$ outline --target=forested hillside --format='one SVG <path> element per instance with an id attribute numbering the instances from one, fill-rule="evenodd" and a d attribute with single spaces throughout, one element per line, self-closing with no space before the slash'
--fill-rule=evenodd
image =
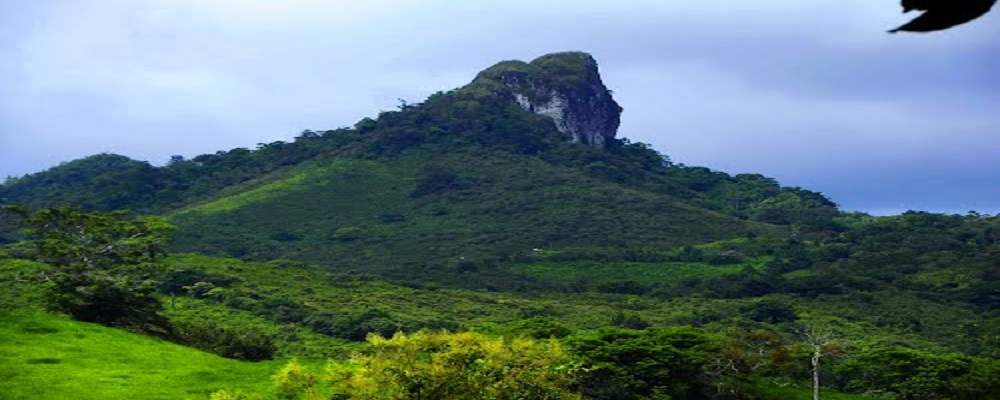
<path id="1" fill-rule="evenodd" d="M 169 346 L 169 364 L 186 357 L 248 374 L 189 375 L 162 385 L 192 385 L 194 398 L 241 399 L 260 397 L 378 399 L 428 398 L 767 399 L 810 398 L 817 381 L 825 398 L 984 399 L 998 389 L 1000 216 L 948 215 L 913 211 L 886 218 L 842 211 L 824 195 L 754 174 L 736 175 L 678 164 L 644 144 L 613 137 L 621 110 L 600 81 L 595 60 L 585 53 L 558 53 L 530 62 L 503 62 L 482 72 L 468 85 L 358 122 L 352 128 L 306 131 L 293 140 L 173 160 L 161 167 L 111 154 L 95 155 L 3 183 L 0 198 L 7 211 L 0 219 L 0 315 L 13 327 L 0 332 L 0 398 L 60 398 L 70 392 L 49 382 L 69 371 L 75 386 L 86 387 L 95 356 L 110 363 L 110 350 L 92 343 L 51 355 L 23 357 L 44 347 L 43 331 L 115 335 L 42 314 L 46 309 L 242 361 L 231 363 Z M 277 373 L 274 385 L 260 381 L 260 360 L 293 360 Z M 138 356 L 121 364 L 131 377 L 150 361 Z M 131 388 L 107 392 L 106 398 L 142 398 Z M 164 390 L 149 398 L 182 398 L 179 390 Z M 154 342 L 134 342 L 148 353 Z"/>

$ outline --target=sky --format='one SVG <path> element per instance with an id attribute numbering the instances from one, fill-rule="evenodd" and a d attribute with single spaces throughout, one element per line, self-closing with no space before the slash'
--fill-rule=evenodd
<path id="1" fill-rule="evenodd" d="M 477 72 L 501 60 L 529 60 L 547 53 L 571 50 L 589 51 L 598 61 L 604 81 L 624 108 L 618 137 L 648 143 L 677 162 L 735 173 L 762 173 L 785 184 L 822 192 L 847 210 L 883 215 L 912 210 L 1000 214 L 1000 10 L 948 31 L 924 35 L 884 33 L 908 20 L 895 0 L 633 0 L 629 1 L 329 0 L 0 0 L 0 178 L 32 173 L 87 155 L 110 152 L 161 165 L 173 155 L 190 156 L 292 138 L 305 129 L 322 130 L 344 127 L 385 110 L 469 83 Z"/>

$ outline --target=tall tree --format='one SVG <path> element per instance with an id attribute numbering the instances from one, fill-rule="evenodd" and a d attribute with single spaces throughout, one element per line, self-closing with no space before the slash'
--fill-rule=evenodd
<path id="1" fill-rule="evenodd" d="M 823 357 L 830 356 L 841 353 L 842 349 L 837 343 L 840 337 L 834 330 L 826 326 L 816 325 L 806 325 L 800 328 L 796 328 L 795 331 L 799 336 L 801 341 L 810 348 L 811 352 L 810 362 L 812 375 L 813 387 L 813 400 L 819 400 L 820 378 L 820 363 Z"/>
<path id="2" fill-rule="evenodd" d="M 168 235 L 174 227 L 159 217 L 143 217 L 128 220 L 126 212 L 101 213 L 85 212 L 72 208 L 48 208 L 29 213 L 27 209 L 8 206 L 7 210 L 20 217 L 18 223 L 25 227 L 24 232 L 31 238 L 39 260 L 52 266 L 40 277 L 49 284 L 48 300 L 51 310 L 64 312 L 79 320 L 114 326 L 125 326 L 147 330 L 167 329 L 166 320 L 158 314 L 163 307 L 153 293 L 154 289 L 148 263 L 163 254 Z"/>

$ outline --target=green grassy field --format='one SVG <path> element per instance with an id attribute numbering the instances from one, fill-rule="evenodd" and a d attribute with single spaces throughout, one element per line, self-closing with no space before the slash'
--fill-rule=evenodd
<path id="1" fill-rule="evenodd" d="M 1 313 L 0 318 L 0 399 L 75 399 L 205 399 L 216 390 L 228 388 L 267 392 L 271 389 L 271 376 L 285 361 L 274 361 L 254 363 L 235 361 L 145 336 L 92 324 L 72 321 L 66 318 L 42 313 Z"/>

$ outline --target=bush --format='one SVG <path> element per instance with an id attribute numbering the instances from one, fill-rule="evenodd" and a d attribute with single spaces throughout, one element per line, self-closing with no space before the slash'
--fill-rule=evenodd
<path id="1" fill-rule="evenodd" d="M 277 349 L 273 337 L 253 330 L 246 327 L 223 327 L 213 323 L 185 322 L 179 322 L 174 325 L 174 339 L 179 343 L 228 358 L 241 360 L 256 361 L 272 359 Z"/>
<path id="2" fill-rule="evenodd" d="M 142 281 L 99 273 L 93 273 L 88 275 L 64 276 L 53 284 L 48 293 L 47 301 L 50 309 L 63 312 L 80 321 L 99 323 L 107 326 L 133 328 L 142 331 L 161 334 L 170 330 L 170 323 L 160 315 L 163 306 L 155 296 L 152 282 Z"/>
<path id="3" fill-rule="evenodd" d="M 526 339 L 505 340 L 492 338 L 476 333 L 441 333 L 420 332 L 410 335 L 399 333 L 389 339 L 376 335 L 369 336 L 370 351 L 365 354 L 355 354 L 347 364 L 332 364 L 325 381 L 319 375 L 311 373 L 294 361 L 275 376 L 279 391 L 287 398 L 315 398 L 318 384 L 329 383 L 336 399 L 436 399 L 503 400 L 526 399 L 580 399 L 579 395 L 570 390 L 577 370 L 571 358 L 557 342 Z"/>

